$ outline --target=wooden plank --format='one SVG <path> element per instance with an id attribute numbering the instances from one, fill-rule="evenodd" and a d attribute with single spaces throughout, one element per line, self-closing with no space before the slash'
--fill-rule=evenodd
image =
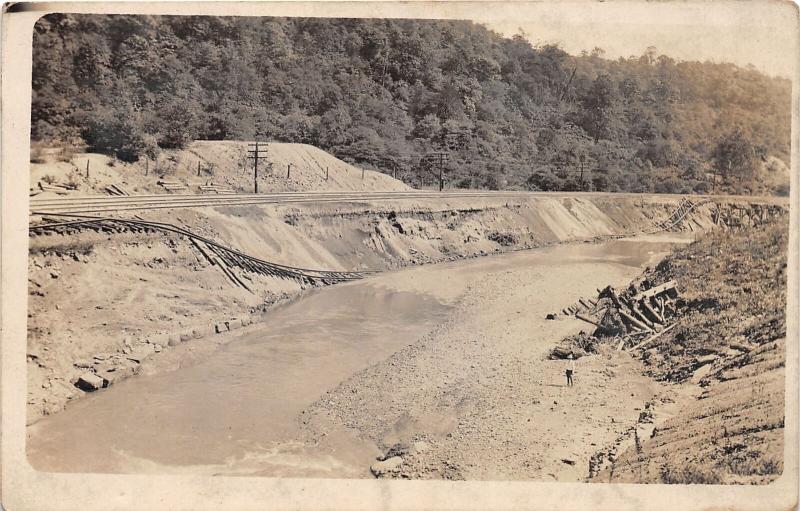
<path id="1" fill-rule="evenodd" d="M 638 301 L 647 298 L 649 298 L 676 288 L 677 284 L 675 280 L 670 280 L 670 281 L 642 292 L 634 296 L 631 300 Z"/>
<path id="2" fill-rule="evenodd" d="M 647 312 L 649 312 L 655 319 L 658 323 L 663 324 L 664 322 L 663 318 L 659 315 L 655 309 L 654 310 L 650 304 L 649 304 L 647 299 L 646 299 L 641 302 Z"/>
<path id="3" fill-rule="evenodd" d="M 619 312 L 621 316 L 629 320 L 633 324 L 643 330 L 653 332 L 653 330 L 648 326 L 632 316 L 625 311 L 621 307 L 618 312 Z"/>
<path id="4" fill-rule="evenodd" d="M 593 325 L 599 328 L 602 328 L 600 324 L 581 315 L 576 313 L 575 316 L 576 318 Z"/>
<path id="5" fill-rule="evenodd" d="M 648 344 L 667 332 L 674 328 L 678 324 L 674 324 L 669 326 L 660 332 L 656 333 L 640 343 L 628 349 L 627 351 L 632 351 L 640 348 Z"/>

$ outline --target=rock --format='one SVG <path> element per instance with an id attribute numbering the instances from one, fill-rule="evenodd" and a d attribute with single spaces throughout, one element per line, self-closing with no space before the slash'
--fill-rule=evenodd
<path id="1" fill-rule="evenodd" d="M 136 362 L 141 363 L 147 358 L 154 353 L 155 347 L 151 344 L 141 344 L 132 349 L 131 353 L 127 357 L 128 359 Z"/>
<path id="2" fill-rule="evenodd" d="M 214 325 L 214 329 L 216 334 L 222 333 L 228 331 L 228 325 L 225 323 L 218 323 Z"/>
<path id="3" fill-rule="evenodd" d="M 183 333 L 181 334 L 180 334 L 179 338 L 181 342 L 186 342 L 190 340 L 191 338 L 191 334 L 187 333 Z"/>
<path id="4" fill-rule="evenodd" d="M 399 456 L 395 456 L 384 461 L 377 462 L 370 467 L 370 469 L 375 476 L 380 477 L 397 472 L 403 464 L 403 459 Z"/>
<path id="5" fill-rule="evenodd" d="M 99 376 L 105 381 L 104 386 L 106 387 L 111 385 L 120 377 L 120 373 L 119 373 L 112 369 L 108 371 L 102 371 L 98 372 L 98 376 Z"/>
<path id="6" fill-rule="evenodd" d="M 176 335 L 170 335 L 168 339 L 168 345 L 171 346 L 176 346 L 181 343 L 180 342 L 180 338 Z"/>
<path id="7" fill-rule="evenodd" d="M 231 320 L 224 323 L 227 325 L 228 330 L 234 330 L 242 326 L 240 320 L 234 319 Z"/>
<path id="8" fill-rule="evenodd" d="M 76 368 L 87 369 L 91 368 L 94 364 L 90 361 L 81 359 L 73 363 Z"/>
<path id="9" fill-rule="evenodd" d="M 562 461 L 562 462 L 569 465 L 575 465 L 576 462 L 574 460 L 565 458 L 560 460 Z"/>
<path id="10" fill-rule="evenodd" d="M 198 339 L 202 337 L 202 333 L 198 330 L 194 329 L 196 330 L 192 330 L 191 334 L 194 339 Z"/>
<path id="11" fill-rule="evenodd" d="M 92 372 L 86 372 L 81 375 L 77 381 L 76 384 L 77 387 L 87 392 L 91 392 L 102 388 L 106 385 L 106 381 L 101 377 Z"/>
<path id="12" fill-rule="evenodd" d="M 550 313 L 546 315 L 546 319 L 549 320 L 556 320 L 557 318 L 557 314 L 554 313 Z"/>
<path id="13" fill-rule="evenodd" d="M 430 445 L 426 442 L 422 441 L 417 441 L 419 442 L 414 442 L 411 447 L 411 451 L 415 453 L 422 453 L 430 449 Z"/>

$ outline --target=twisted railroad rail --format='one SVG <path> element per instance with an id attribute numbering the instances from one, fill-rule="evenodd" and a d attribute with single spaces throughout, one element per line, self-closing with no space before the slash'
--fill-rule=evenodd
<path id="1" fill-rule="evenodd" d="M 643 234 L 653 234 L 671 229 L 679 224 L 691 213 L 700 206 L 713 201 L 709 198 L 705 198 L 695 202 L 684 198 L 681 201 L 677 209 L 665 220 L 656 224 L 652 229 L 643 232 Z"/>
<path id="2" fill-rule="evenodd" d="M 242 270 L 266 276 L 295 280 L 301 282 L 330 284 L 361 279 L 377 271 L 333 271 L 302 268 L 282 265 L 257 258 L 221 244 L 213 240 L 172 224 L 142 220 L 80 215 L 74 214 L 46 213 L 47 216 L 71 218 L 62 222 L 51 222 L 28 226 L 31 233 L 57 232 L 65 228 L 78 227 L 93 227 L 106 230 L 113 230 L 120 227 L 134 231 L 156 231 L 176 234 L 188 239 L 212 265 L 218 266 L 232 283 L 248 290 L 250 289 L 230 268 L 236 267 Z"/>

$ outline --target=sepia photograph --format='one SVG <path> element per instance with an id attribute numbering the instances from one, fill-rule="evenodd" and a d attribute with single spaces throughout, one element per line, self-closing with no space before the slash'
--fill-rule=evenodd
<path id="1" fill-rule="evenodd" d="M 65 492 L 73 477 L 109 476 L 109 483 L 144 475 L 168 485 L 257 481 L 372 485 L 388 510 L 416 506 L 396 496 L 495 483 L 551 483 L 582 498 L 594 491 L 772 490 L 771 500 L 711 500 L 733 509 L 777 509 L 797 503 L 796 255 L 792 107 L 796 83 L 798 9 L 792 2 L 649 2 L 500 3 L 251 3 L 174 4 L 175 10 L 123 4 L 41 4 L 5 5 L 4 27 L 17 10 L 29 18 L 27 80 L 4 84 L 3 103 L 14 86 L 28 114 L 15 129 L 19 167 L 3 163 L 3 176 L 20 186 L 3 186 L 4 252 L 28 261 L 15 288 L 3 278 L 3 303 L 14 308 L 20 329 L 4 327 L 4 370 L 4 442 L 17 435 L 30 486 L 37 477 Z M 46 496 L 6 482 L 21 509 L 47 509 Z M 671 504 L 650 496 L 621 505 L 653 510 Z M 496 507 L 530 509 L 535 501 L 520 497 L 513 502 L 483 501 Z M 431 497 L 419 504 L 426 508 L 468 508 Z M 567 499 L 547 506 L 572 510 L 580 502 Z M 107 508 L 147 502 L 130 495 Z M 20 401 L 13 428 L 8 403 Z M 331 500 L 316 507 L 356 508 Z M 414 486 L 410 479 L 455 486 Z M 22 397 L 8 400 L 9 381 Z"/>

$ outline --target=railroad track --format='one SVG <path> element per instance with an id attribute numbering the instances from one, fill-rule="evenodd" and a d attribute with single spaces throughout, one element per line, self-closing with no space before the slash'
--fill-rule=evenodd
<path id="1" fill-rule="evenodd" d="M 653 234 L 673 228 L 679 224 L 691 213 L 697 208 L 708 203 L 712 202 L 710 198 L 704 198 L 696 202 L 693 202 L 687 199 L 682 199 L 677 209 L 671 214 L 669 218 L 659 223 L 652 229 L 644 232 L 644 234 Z"/>
<path id="2" fill-rule="evenodd" d="M 130 230 L 136 232 L 159 232 L 176 234 L 188 239 L 211 264 L 217 266 L 233 284 L 251 290 L 230 268 L 236 267 L 242 270 L 262 275 L 311 283 L 318 282 L 329 284 L 361 279 L 375 271 L 328 271 L 286 266 L 256 258 L 180 227 L 171 224 L 141 220 L 100 217 L 72 214 L 49 213 L 50 215 L 68 218 L 66 221 L 37 224 L 29 227 L 29 233 L 61 232 L 65 229 L 85 228 L 111 232 L 123 230 Z"/>
<path id="3" fill-rule="evenodd" d="M 61 197 L 44 199 L 30 198 L 30 209 L 32 214 L 60 213 L 102 213 L 107 212 L 202 207 L 214 207 L 271 204 L 359 202 L 381 200 L 446 199 L 492 198 L 497 199 L 521 199 L 537 197 L 559 198 L 564 197 L 593 197 L 644 198 L 641 194 L 612 193 L 602 192 L 531 192 L 509 191 L 447 191 L 441 192 L 418 190 L 398 192 L 370 192 L 352 191 L 330 192 L 291 192 L 256 194 L 237 194 L 214 196 L 191 194 L 162 194 L 123 196 Z M 658 198 L 668 198 L 670 195 L 659 195 Z"/>
<path id="4" fill-rule="evenodd" d="M 476 198 L 483 197 L 506 198 L 517 198 L 529 196 L 530 192 L 439 192 L 412 191 L 408 192 L 295 192 L 264 194 L 244 194 L 213 196 L 205 196 L 189 194 L 170 194 L 127 196 L 65 197 L 61 198 L 41 199 L 32 198 L 30 204 L 31 214 L 62 213 L 98 213 L 103 212 L 201 207 L 237 206 L 244 205 L 307 203 L 347 202 L 358 202 L 378 200 L 401 200 L 435 198 Z"/>

